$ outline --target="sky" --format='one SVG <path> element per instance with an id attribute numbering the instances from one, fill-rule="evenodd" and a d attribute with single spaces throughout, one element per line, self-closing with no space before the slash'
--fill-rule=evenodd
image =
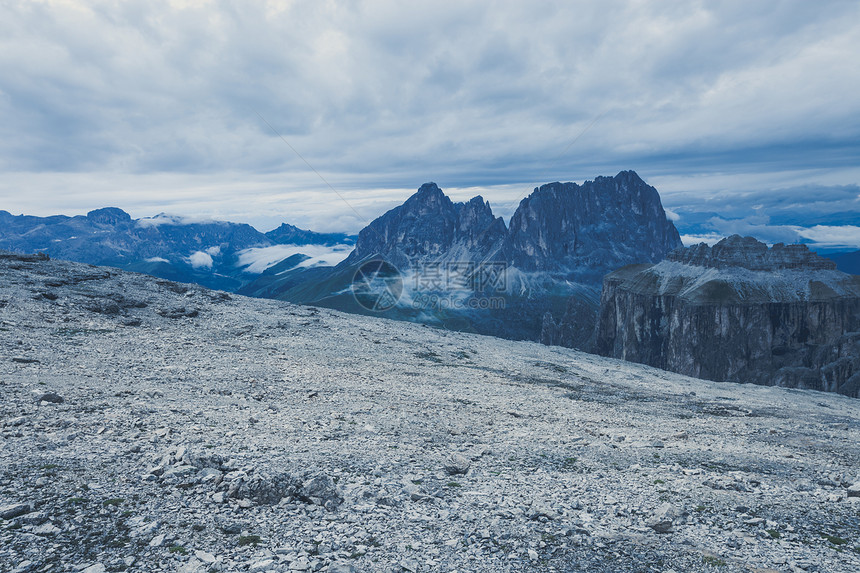
<path id="1" fill-rule="evenodd" d="M 431 180 L 459 201 L 480 193 L 505 218 L 534 187 L 550 181 L 581 181 L 631 168 L 657 188 L 684 235 L 711 241 L 726 233 L 745 230 L 767 240 L 803 240 L 830 248 L 860 248 L 860 146 L 860 2 L 838 0 L 761 2 L 672 0 L 504 2 L 435 1 L 431 2 L 147 0 L 140 1 L 6 0 L 0 4 L 0 208 L 16 214 L 79 214 L 110 204 L 141 218 L 162 212 L 251 223 L 264 232 L 284 222 L 319 231 L 356 231 Z"/>

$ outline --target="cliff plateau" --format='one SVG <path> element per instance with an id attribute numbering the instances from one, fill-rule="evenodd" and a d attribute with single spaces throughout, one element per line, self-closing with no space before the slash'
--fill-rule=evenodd
<path id="1" fill-rule="evenodd" d="M 658 264 L 634 264 L 610 273 L 604 280 L 595 349 L 600 354 L 655 366 L 663 369 L 707 379 L 830 391 L 856 397 L 860 395 L 860 278 L 837 271 L 834 263 L 807 250 L 806 246 L 777 244 L 770 248 L 752 238 L 734 235 L 710 247 L 704 244 L 678 249 Z"/>

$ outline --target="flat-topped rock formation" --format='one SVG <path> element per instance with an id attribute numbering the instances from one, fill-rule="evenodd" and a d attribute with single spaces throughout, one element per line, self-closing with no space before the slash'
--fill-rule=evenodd
<path id="1" fill-rule="evenodd" d="M 752 237 L 742 237 L 734 234 L 711 247 L 704 243 L 671 252 L 665 259 L 695 266 L 724 269 L 737 268 L 759 271 L 773 271 L 786 269 L 833 270 L 837 268 L 836 262 L 822 257 L 811 251 L 804 244 L 776 244 L 771 248 Z"/>
<path id="2" fill-rule="evenodd" d="M 834 263 L 811 252 L 803 245 L 774 245 L 771 249 L 754 239 L 732 236 L 711 247 L 703 244 L 673 251 L 664 262 L 654 265 L 630 265 L 610 274 L 604 280 L 596 343 L 598 353 L 707 379 L 826 390 L 856 396 L 860 390 L 860 278 L 837 271 Z"/>

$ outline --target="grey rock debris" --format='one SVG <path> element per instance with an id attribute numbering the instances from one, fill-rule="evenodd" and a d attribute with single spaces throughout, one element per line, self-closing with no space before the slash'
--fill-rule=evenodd
<path id="1" fill-rule="evenodd" d="M 445 471 L 450 475 L 467 474 L 471 466 L 471 462 L 469 458 L 459 453 L 453 453 L 446 458 L 444 466 Z"/>
<path id="2" fill-rule="evenodd" d="M 34 257 L 0 259 L 0 353 L 39 360 L 26 364 L 0 359 L 0 571 L 248 572 L 468 571 L 481 573 L 586 571 L 631 573 L 651 570 L 736 573 L 751 571 L 860 571 L 856 523 L 860 498 L 852 496 L 860 455 L 860 402 L 839 394 L 707 381 L 569 349 L 499 339 L 219 293 L 141 275 Z M 120 314 L 94 313 L 86 307 L 96 298 L 112 299 L 117 293 L 146 305 L 120 306 Z M 453 452 L 469 461 L 467 473 L 448 474 L 444 462 Z M 156 311 L 180 307 L 200 309 L 196 318 L 167 318 Z M 34 400 L 50 390 L 66 400 L 48 406 Z M 58 299 L 33 298 L 49 282 Z M 438 358 L 416 360 L 417 351 Z"/>

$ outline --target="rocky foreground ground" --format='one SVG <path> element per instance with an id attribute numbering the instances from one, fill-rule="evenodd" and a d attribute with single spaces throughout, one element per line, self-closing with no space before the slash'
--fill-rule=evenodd
<path id="1" fill-rule="evenodd" d="M 386 571 L 722 571 L 860 572 L 860 400 L 831 394 L 705 381 L 572 351 L 235 296 L 104 268 L 0 255 L 0 571 L 184 571 Z"/>

